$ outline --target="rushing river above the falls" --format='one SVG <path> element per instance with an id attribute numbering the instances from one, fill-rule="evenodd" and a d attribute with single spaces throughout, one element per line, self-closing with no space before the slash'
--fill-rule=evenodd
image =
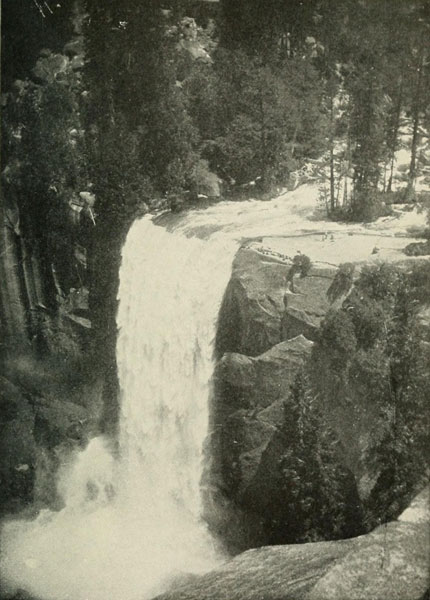
<path id="1" fill-rule="evenodd" d="M 376 244 L 394 249 L 404 246 L 409 240 L 390 236 L 390 231 L 401 232 L 401 221 L 381 222 L 378 230 L 330 223 L 307 218 L 316 204 L 317 188 L 305 186 L 270 202 L 227 202 L 177 215 L 162 215 L 154 219 L 147 217 L 134 222 L 123 249 L 119 293 L 117 358 L 121 395 L 121 404 L 118 451 L 114 457 L 106 440 L 97 437 L 58 474 L 58 489 L 65 507 L 57 512 L 44 509 L 34 521 L 22 520 L 10 521 L 3 526 L 1 569 L 10 592 L 22 589 L 43 600 L 129 600 L 150 598 L 165 589 L 171 579 L 180 574 L 207 571 L 223 559 L 202 518 L 201 481 L 204 465 L 204 448 L 208 430 L 214 344 L 218 312 L 230 275 L 235 252 L 244 239 L 258 236 L 282 253 L 289 246 L 291 253 L 311 251 L 318 260 L 354 259 L 353 247 L 358 248 L 356 259 L 365 258 Z M 294 236 L 294 244 L 282 242 L 282 236 Z M 337 243 L 344 249 L 340 256 Z"/>

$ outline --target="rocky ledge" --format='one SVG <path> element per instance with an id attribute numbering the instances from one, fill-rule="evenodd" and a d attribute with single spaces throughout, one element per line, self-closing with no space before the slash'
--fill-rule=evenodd
<path id="1" fill-rule="evenodd" d="M 369 534 L 345 540 L 281 546 L 262 547 L 245 552 L 205 575 L 192 577 L 172 591 L 160 596 L 156 600 L 425 600 L 430 584 L 430 535 L 429 489 L 427 488 L 417 496 L 410 506 L 400 516 L 398 520 L 380 526 Z"/>

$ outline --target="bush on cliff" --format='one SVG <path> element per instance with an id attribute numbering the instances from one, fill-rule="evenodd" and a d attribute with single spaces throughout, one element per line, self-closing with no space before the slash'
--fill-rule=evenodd
<path id="1" fill-rule="evenodd" d="M 343 403 L 353 402 L 372 403 L 379 407 L 383 429 L 379 443 L 371 449 L 368 458 L 379 478 L 365 506 L 367 526 L 373 527 L 382 519 L 394 518 L 407 503 L 428 470 L 427 459 L 430 447 L 428 437 L 429 417 L 425 399 L 430 395 L 428 368 L 430 357 L 429 329 L 418 322 L 420 311 L 428 302 L 430 275 L 429 263 L 420 263 L 407 270 L 383 264 L 364 268 L 352 291 L 340 309 L 328 313 L 321 327 L 319 339 L 314 348 L 310 365 L 311 373 L 311 389 L 319 398 L 325 410 L 329 410 L 334 397 Z"/>
<path id="2" fill-rule="evenodd" d="M 365 267 L 340 309 L 329 311 L 323 322 L 309 362 L 298 375 L 284 406 L 284 419 L 281 428 L 284 450 L 276 466 L 278 483 L 271 499 L 268 527 L 270 543 L 300 542 L 352 536 L 373 528 L 382 521 L 397 517 L 423 482 L 428 472 L 429 440 L 429 419 L 427 404 L 430 393 L 430 379 L 427 374 L 430 355 L 429 328 L 419 322 L 420 312 L 428 302 L 430 267 L 426 262 L 407 269 L 384 265 Z M 335 436 L 331 428 L 329 416 L 333 406 L 343 406 L 348 412 L 358 408 L 361 402 L 365 413 L 369 406 L 375 407 L 378 418 L 371 442 L 361 458 L 376 475 L 376 483 L 366 498 L 360 501 L 354 476 L 341 463 L 341 455 L 348 451 Z"/>
<path id="3" fill-rule="evenodd" d="M 362 222 L 371 222 L 383 216 L 387 216 L 392 214 L 392 210 L 388 204 L 388 199 L 384 193 L 380 192 L 376 189 L 367 189 L 356 192 L 346 213 L 347 220 Z"/>
<path id="4" fill-rule="evenodd" d="M 323 414 L 319 409 L 317 399 L 311 388 L 307 370 L 302 370 L 297 375 L 289 397 L 285 402 L 282 429 L 287 448 L 278 462 L 279 476 L 278 493 L 272 500 L 271 512 L 272 516 L 269 527 L 271 543 L 293 543 L 342 538 L 360 533 L 360 516 L 356 511 L 360 509 L 355 498 L 352 477 L 340 464 L 336 457 L 338 441 L 325 420 Z"/>

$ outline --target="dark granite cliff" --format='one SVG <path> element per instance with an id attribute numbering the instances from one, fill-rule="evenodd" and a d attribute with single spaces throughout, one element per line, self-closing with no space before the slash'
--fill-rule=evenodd
<path id="1" fill-rule="evenodd" d="M 1 402 L 0 413 L 0 514 L 19 511 L 28 506 L 56 505 L 55 473 L 63 455 L 76 447 L 83 447 L 89 437 L 101 431 L 114 432 L 117 419 L 117 381 L 115 359 L 116 326 L 115 320 L 121 247 L 131 218 L 111 222 L 97 209 L 90 182 L 82 176 L 85 90 L 82 81 L 82 70 L 85 62 L 82 6 L 74 3 L 41 25 L 39 16 L 30 42 L 36 55 L 5 69 L 6 78 L 2 96 L 3 115 L 2 126 L 3 140 L 0 220 L 0 322 L 2 331 L 0 349 L 2 373 L 0 381 Z M 6 13 L 6 25 L 22 27 L 23 36 L 30 20 L 11 7 Z M 10 52 L 15 47 L 11 30 L 3 33 Z"/>
<path id="2" fill-rule="evenodd" d="M 306 277 L 294 276 L 294 285 L 289 284 L 292 262 L 243 247 L 237 254 L 220 314 L 217 342 L 218 363 L 216 368 L 212 444 L 213 455 L 212 472 L 213 482 L 212 503 L 219 503 L 238 515 L 238 528 L 225 527 L 222 514 L 211 508 L 208 512 L 209 520 L 213 519 L 214 529 L 231 541 L 233 550 L 248 548 L 259 538 L 267 543 L 282 543 L 293 529 L 290 522 L 283 524 L 285 513 L 282 507 L 288 497 L 283 489 L 285 458 L 294 443 L 294 428 L 286 431 L 285 422 L 294 421 L 297 407 L 288 400 L 297 375 L 308 363 L 316 360 L 313 349 L 319 338 L 320 325 L 326 315 L 347 305 L 346 297 L 354 298 L 354 284 L 334 294 L 343 274 L 338 268 L 315 261 Z M 337 470 L 329 475 L 336 481 L 337 504 L 345 507 L 342 526 L 335 536 L 346 537 L 368 531 L 369 523 L 384 517 L 383 511 L 372 504 L 383 479 L 381 465 L 374 459 L 386 442 L 386 434 L 392 425 L 393 414 L 372 396 L 361 378 L 350 378 L 338 393 L 330 388 L 337 374 L 325 366 L 316 368 L 317 400 L 320 417 L 316 427 L 337 439 L 330 460 Z M 302 468 L 311 470 L 314 457 L 303 455 L 296 459 L 307 464 Z M 415 264 L 400 258 L 397 266 L 406 272 Z M 334 535 L 328 531 L 318 533 L 320 539 L 330 539 Z M 357 280 L 363 264 L 356 265 L 353 278 Z M 399 501 L 399 511 L 406 500 L 392 497 L 389 502 Z M 364 517 L 366 511 L 372 514 L 370 521 Z"/>

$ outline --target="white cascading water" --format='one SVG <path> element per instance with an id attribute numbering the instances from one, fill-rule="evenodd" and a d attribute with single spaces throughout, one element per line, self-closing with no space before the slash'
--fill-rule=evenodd
<path id="1" fill-rule="evenodd" d="M 216 561 L 213 543 L 201 519 L 202 512 L 200 487 L 203 465 L 203 445 L 208 432 L 210 383 L 213 371 L 213 351 L 219 307 L 230 275 L 235 245 L 216 242 L 210 242 L 171 233 L 145 219 L 134 224 L 128 236 L 121 269 L 118 322 L 120 332 L 117 349 L 117 359 L 122 398 L 120 427 L 121 489 L 134 515 L 139 515 L 149 543 L 145 551 L 147 571 L 159 570 L 156 580 L 168 573 L 208 570 Z"/>
<path id="2" fill-rule="evenodd" d="M 236 244 L 205 241 L 168 232 L 144 218 L 132 226 L 124 246 L 120 276 L 117 358 L 121 391 L 119 458 L 115 461 L 104 438 L 94 438 L 60 475 L 58 487 L 66 506 L 59 512 L 45 510 L 33 521 L 14 521 L 4 525 L 1 567 L 8 592 L 21 588 L 44 600 L 104 600 L 108 597 L 129 600 L 149 598 L 165 589 L 169 580 L 177 574 L 207 571 L 221 559 L 201 517 L 200 481 L 203 467 L 203 447 L 208 428 L 208 400 L 213 369 L 213 345 L 219 308 L 230 274 Z"/>
<path id="3" fill-rule="evenodd" d="M 208 401 L 213 368 L 212 355 L 217 317 L 222 297 L 230 276 L 232 259 L 241 239 L 256 236 L 293 236 L 282 242 L 290 254 L 301 251 L 328 261 L 358 260 L 370 255 L 375 244 L 403 247 L 408 240 L 392 238 L 393 224 L 382 221 L 373 233 L 360 225 L 328 224 L 336 242 L 315 233 L 328 225 L 311 217 L 318 198 L 318 186 L 304 186 L 269 202 L 224 202 L 205 209 L 160 217 L 166 228 L 156 225 L 148 218 L 137 221 L 130 230 L 123 251 L 120 275 L 117 358 L 121 390 L 120 436 L 118 457 L 114 458 L 106 440 L 95 437 L 84 451 L 76 454 L 59 474 L 57 486 L 66 506 L 59 512 L 43 510 L 34 521 L 17 520 L 4 523 L 1 539 L 0 570 L 6 595 L 21 588 L 42 600 L 145 600 L 164 590 L 175 574 L 209 570 L 219 559 L 201 517 L 200 479 L 202 474 L 203 448 L 208 426 Z M 398 219 L 394 224 L 400 231 L 403 226 Z"/>

